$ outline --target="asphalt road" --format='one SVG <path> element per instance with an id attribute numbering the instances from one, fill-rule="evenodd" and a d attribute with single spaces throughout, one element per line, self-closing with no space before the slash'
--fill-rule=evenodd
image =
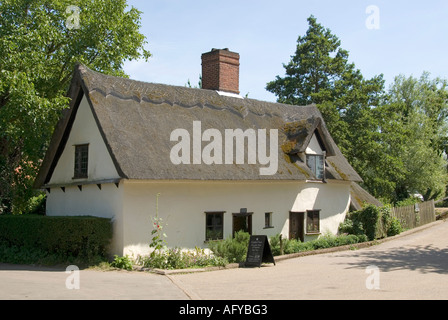
<path id="1" fill-rule="evenodd" d="M 81 270 L 68 272 L 64 269 L 56 269 L 0 264 L 0 300 L 24 300 L 28 299 L 49 300 L 95 300 L 99 299 L 108 300 L 299 300 L 330 299 L 355 300 L 372 299 L 376 300 L 403 299 L 409 300 L 448 299 L 448 222 L 439 221 L 422 230 L 367 248 L 309 256 L 278 261 L 275 265 L 267 265 L 260 268 L 239 268 L 196 273 L 163 275 L 143 272 Z"/>

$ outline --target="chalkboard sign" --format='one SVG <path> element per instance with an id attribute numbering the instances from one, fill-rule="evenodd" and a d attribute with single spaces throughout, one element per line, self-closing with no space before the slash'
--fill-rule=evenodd
<path id="1" fill-rule="evenodd" d="M 268 240 L 267 235 L 260 235 L 256 236 L 252 236 L 250 237 L 248 249 L 246 258 L 245 267 L 260 267 L 262 262 L 271 263 L 275 263 Z"/>

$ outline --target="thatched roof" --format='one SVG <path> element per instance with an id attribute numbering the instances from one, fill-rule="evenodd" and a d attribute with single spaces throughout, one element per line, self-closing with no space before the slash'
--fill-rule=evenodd
<path id="1" fill-rule="evenodd" d="M 41 187 L 50 181 L 51 175 L 62 152 L 83 94 L 86 96 L 102 136 L 119 175 L 124 179 L 203 180 L 302 180 L 313 179 L 313 174 L 297 154 L 303 152 L 312 136 L 317 130 L 322 144 L 327 152 L 326 179 L 361 181 L 359 176 L 345 159 L 329 134 L 321 115 L 316 106 L 296 106 L 221 95 L 217 91 L 142 82 L 128 79 L 105 75 L 91 70 L 82 65 L 77 65 L 69 93 L 71 100 L 70 108 L 64 111 L 54 134 L 35 185 Z M 267 166 L 256 164 L 217 164 L 174 165 L 170 160 L 170 151 L 175 142 L 170 141 L 170 135 L 173 130 L 180 128 L 187 129 L 191 134 L 193 121 L 201 121 L 202 131 L 211 128 L 217 129 L 223 133 L 225 129 L 274 129 L 278 129 L 278 169 L 276 174 L 263 176 L 259 174 L 259 168 Z"/>
<path id="2" fill-rule="evenodd" d="M 352 182 L 350 190 L 351 198 L 351 210 L 356 211 L 361 210 L 366 204 L 370 204 L 374 205 L 378 207 L 382 207 L 384 205 L 381 202 L 370 194 L 357 183 L 356 182 Z"/>

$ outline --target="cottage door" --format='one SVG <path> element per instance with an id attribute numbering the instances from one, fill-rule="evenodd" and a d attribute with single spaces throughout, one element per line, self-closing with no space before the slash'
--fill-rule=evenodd
<path id="1" fill-rule="evenodd" d="M 233 234 L 234 234 L 239 231 L 243 231 L 252 234 L 252 213 L 248 214 L 233 214 Z"/>
<path id="2" fill-rule="evenodd" d="M 304 240 L 304 212 L 290 212 L 289 221 L 289 239 L 295 239 L 299 240 L 303 242 Z"/>

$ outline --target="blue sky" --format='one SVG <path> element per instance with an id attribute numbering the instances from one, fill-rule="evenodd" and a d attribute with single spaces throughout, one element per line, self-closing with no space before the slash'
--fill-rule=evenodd
<path id="1" fill-rule="evenodd" d="M 201 54 L 215 48 L 227 48 L 240 54 L 240 90 L 242 95 L 248 94 L 250 98 L 275 102 L 276 97 L 265 90 L 266 83 L 275 79 L 276 75 L 284 76 L 283 63 L 288 63 L 295 50 L 298 36 L 304 36 L 308 28 L 307 18 L 312 15 L 341 40 L 341 47 L 349 51 L 349 58 L 367 79 L 383 73 L 387 88 L 398 74 L 419 77 L 425 71 L 430 72 L 432 78 L 439 77 L 448 79 L 448 0 L 409 1 L 345 0 L 338 1 L 244 0 L 208 0 L 204 1 L 166 0 L 131 0 L 127 3 L 142 11 L 142 32 L 147 38 L 147 47 L 153 55 L 148 62 L 134 61 L 125 63 L 125 72 L 133 79 L 144 81 L 184 86 L 189 79 L 192 85 L 197 85 L 201 71 Z M 366 8 L 373 4 L 379 11 L 379 29 L 368 29 L 366 23 L 373 12 L 366 13 Z"/>

